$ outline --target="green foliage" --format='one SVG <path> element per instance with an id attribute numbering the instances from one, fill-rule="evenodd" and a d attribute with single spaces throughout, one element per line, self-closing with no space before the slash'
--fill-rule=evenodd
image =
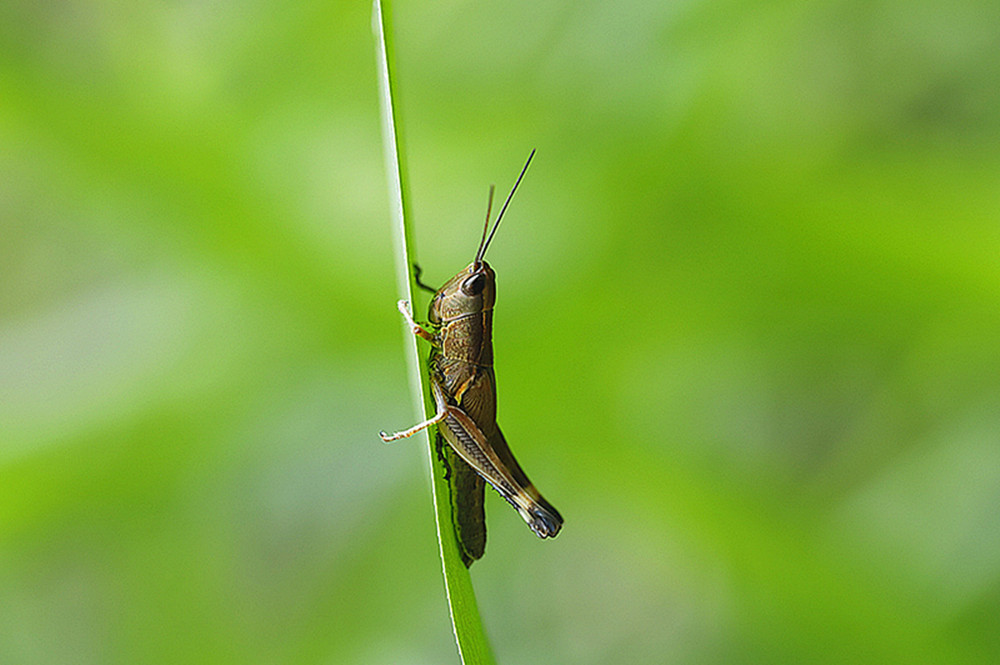
<path id="1" fill-rule="evenodd" d="M 995 2 L 563 2 L 429 3 L 398 0 L 393 4 L 414 233 L 426 282 L 438 285 L 468 262 L 479 239 L 489 183 L 510 183 L 531 147 L 539 150 L 489 251 L 499 288 L 494 327 L 500 426 L 532 480 L 567 520 L 558 538 L 542 542 L 490 491 L 487 554 L 471 568 L 483 621 L 498 663 L 978 664 L 1000 662 L 1000 414 L 1000 234 L 997 229 L 1000 116 Z M 338 664 L 455 662 L 418 442 L 380 445 L 376 433 L 413 424 L 399 320 L 368 3 L 44 3 L 12 0 L 0 10 L 0 663 Z"/>

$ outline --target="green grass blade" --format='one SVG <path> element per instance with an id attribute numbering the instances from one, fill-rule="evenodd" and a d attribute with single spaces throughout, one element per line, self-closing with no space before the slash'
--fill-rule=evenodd
<path id="1" fill-rule="evenodd" d="M 409 225 L 410 220 L 404 152 L 401 142 L 402 131 L 398 114 L 397 97 L 393 88 L 393 55 L 390 2 L 374 0 L 373 13 L 373 29 L 375 33 L 386 167 L 389 184 L 394 222 L 398 290 L 402 297 L 411 302 L 415 283 L 412 267 L 413 232 Z M 444 478 L 444 471 L 433 448 L 428 434 L 425 430 L 418 435 L 427 445 L 437 532 L 446 592 L 456 641 L 461 659 L 466 665 L 495 663 L 482 624 L 468 570 L 462 562 L 452 524 L 448 485 Z M 426 362 L 428 350 L 425 345 L 418 345 L 415 337 L 407 331 L 406 353 L 415 412 L 430 417 L 434 412 L 434 404 L 424 386 L 428 379 Z"/>

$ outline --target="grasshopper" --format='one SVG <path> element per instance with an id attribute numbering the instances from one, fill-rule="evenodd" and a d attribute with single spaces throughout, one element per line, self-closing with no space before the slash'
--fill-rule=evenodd
<path id="1" fill-rule="evenodd" d="M 429 373 L 437 412 L 433 417 L 408 429 L 391 435 L 379 432 L 383 441 L 389 442 L 410 436 L 433 425 L 438 425 L 438 453 L 447 468 L 452 497 L 453 519 L 463 559 L 467 566 L 482 556 L 485 546 L 483 507 L 484 480 L 515 508 L 535 534 L 542 538 L 555 537 L 564 522 L 558 511 L 541 496 L 513 456 L 496 422 L 496 384 L 493 366 L 492 323 L 496 292 L 496 275 L 484 256 L 504 214 L 534 155 L 532 151 L 488 235 L 494 187 L 490 187 L 486 219 L 480 243 L 473 261 L 437 290 L 420 282 L 420 271 L 416 271 L 417 285 L 434 293 L 429 308 L 429 324 L 425 327 L 414 320 L 407 301 L 398 301 L 398 308 L 414 334 L 430 342 Z"/>

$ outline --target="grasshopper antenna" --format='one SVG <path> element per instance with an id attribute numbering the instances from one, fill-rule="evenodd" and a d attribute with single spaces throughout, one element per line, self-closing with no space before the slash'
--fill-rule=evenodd
<path id="1" fill-rule="evenodd" d="M 531 161 L 535 153 L 535 149 L 533 149 L 530 154 L 523 168 L 504 204 L 497 218 L 489 235 L 481 245 L 476 257 L 477 266 L 482 260 L 505 212 Z M 492 197 L 492 188 L 491 186 L 491 199 Z M 484 237 L 485 235 L 485 227 L 484 229 Z"/>
<path id="2" fill-rule="evenodd" d="M 489 227 L 490 216 L 493 197 L 496 186 L 491 184 L 489 190 L 486 218 L 481 239 L 474 264 L 478 269 L 483 253 L 484 255 L 484 243 L 486 242 L 487 230 Z"/>

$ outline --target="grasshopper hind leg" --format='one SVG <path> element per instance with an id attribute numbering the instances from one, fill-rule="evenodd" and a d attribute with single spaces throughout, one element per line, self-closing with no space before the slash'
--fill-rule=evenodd
<path id="1" fill-rule="evenodd" d="M 528 523 L 533 532 L 541 538 L 553 537 L 557 535 L 563 523 L 563 519 L 556 509 L 543 498 L 539 497 L 535 504 L 527 511 L 531 518 L 523 515 Z"/>
<path id="2" fill-rule="evenodd" d="M 509 503 L 513 506 L 535 534 L 540 538 L 549 538 L 557 535 L 563 524 L 563 519 L 558 511 L 540 495 L 536 498 L 532 497 L 527 500 L 531 503 L 526 507 L 521 505 L 504 491 L 497 489 L 498 493 Z"/>

